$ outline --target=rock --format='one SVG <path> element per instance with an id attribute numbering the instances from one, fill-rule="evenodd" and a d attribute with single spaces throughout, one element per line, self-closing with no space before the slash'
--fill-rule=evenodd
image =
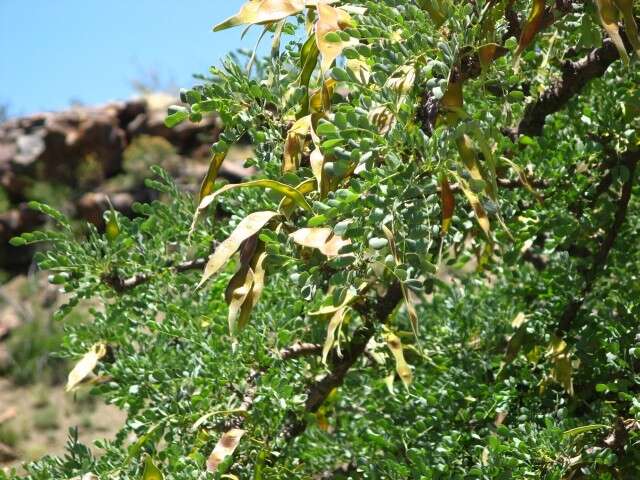
<path id="1" fill-rule="evenodd" d="M 0 443 L 0 462 L 7 462 L 15 460 L 18 458 L 18 454 L 16 450 L 3 443 Z"/>
<path id="2" fill-rule="evenodd" d="M 141 194 L 138 199 L 133 194 L 126 192 L 122 192 L 111 195 L 101 192 L 91 192 L 82 196 L 77 204 L 78 213 L 81 218 L 101 228 L 104 226 L 103 214 L 110 208 L 109 200 L 114 208 L 125 215 L 129 216 L 132 212 L 132 206 L 135 201 L 145 201 L 141 198 L 145 194 Z"/>
<path id="3" fill-rule="evenodd" d="M 21 204 L 17 207 L 1 214 L 0 215 L 0 267 L 10 271 L 20 270 L 31 263 L 31 259 L 33 252 L 32 246 L 18 247 L 14 247 L 9 244 L 9 240 L 15 236 L 28 231 L 32 231 L 42 224 L 44 219 L 41 214 L 28 208 L 26 204 Z"/>
<path id="4" fill-rule="evenodd" d="M 0 341 L 10 335 L 11 331 L 19 327 L 22 323 L 21 318 L 13 307 L 8 306 L 1 310 L 0 311 Z"/>
<path id="5" fill-rule="evenodd" d="M 31 164 L 37 160 L 40 155 L 45 151 L 45 143 L 42 137 L 42 132 L 38 132 L 30 135 L 22 135 L 17 139 L 16 144 L 17 150 L 13 159 L 14 162 L 19 165 L 26 166 Z"/>
<path id="6" fill-rule="evenodd" d="M 76 213 L 81 217 L 99 226 L 103 223 L 102 214 L 107 207 L 106 198 L 107 193 L 116 208 L 129 215 L 134 201 L 151 201 L 155 194 L 144 187 L 138 174 L 126 177 L 124 169 L 125 152 L 132 143 L 144 136 L 161 138 L 169 144 L 177 165 L 184 165 L 189 162 L 199 162 L 205 169 L 209 159 L 209 148 L 221 132 L 221 124 L 214 115 L 207 117 L 197 124 L 186 122 L 173 129 L 167 128 L 164 123 L 168 106 L 178 102 L 175 97 L 164 94 L 151 94 L 134 100 L 112 103 L 98 107 L 76 107 L 59 113 L 41 113 L 10 120 L 0 125 L 0 201 L 6 198 L 10 207 L 0 215 L 0 269 L 18 271 L 30 265 L 33 249 L 29 247 L 14 248 L 8 245 L 8 240 L 16 235 L 40 227 L 46 219 L 26 208 L 26 202 L 36 197 L 70 214 Z M 237 183 L 253 171 L 242 168 L 242 161 L 232 162 L 231 156 L 221 170 L 221 175 Z M 178 179 L 189 190 L 196 190 L 201 179 L 191 177 Z M 115 184 L 123 186 L 119 192 L 112 189 Z"/>
<path id="7" fill-rule="evenodd" d="M 17 145 L 14 143 L 0 143 L 0 165 L 10 162 L 15 156 L 17 152 Z"/>

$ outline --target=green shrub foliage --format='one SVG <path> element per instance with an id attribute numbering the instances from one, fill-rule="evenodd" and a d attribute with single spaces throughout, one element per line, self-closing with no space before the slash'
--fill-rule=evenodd
<path id="1" fill-rule="evenodd" d="M 128 420 L 114 440 L 97 442 L 93 452 L 71 436 L 67 455 L 29 464 L 25 478 L 176 479 L 410 479 L 640 479 L 640 385 L 638 161 L 640 157 L 640 76 L 638 69 L 637 1 L 451 0 L 252 0 L 215 30 L 256 23 L 273 42 L 270 57 L 244 65 L 230 59 L 211 71 L 212 79 L 181 94 L 183 103 L 169 111 L 168 127 L 216 113 L 225 129 L 212 151 L 210 169 L 197 195 L 182 192 L 160 168 L 149 183 L 165 195 L 162 201 L 137 206 L 134 220 L 109 211 L 106 234 L 89 227 L 79 241 L 60 214 L 37 204 L 60 225 L 50 232 L 25 234 L 13 243 L 50 242 L 38 262 L 72 298 L 59 317 L 86 300 L 92 305 L 91 320 L 67 325 L 62 354 L 76 362 L 84 357 L 75 374 L 99 396 L 127 412 Z M 223 186 L 214 181 L 230 147 L 249 142 L 255 151 L 249 162 L 260 173 L 243 184 Z"/>

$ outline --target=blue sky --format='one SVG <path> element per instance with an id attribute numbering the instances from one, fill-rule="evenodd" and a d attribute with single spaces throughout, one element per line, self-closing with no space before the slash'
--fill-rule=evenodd
<path id="1" fill-rule="evenodd" d="M 206 73 L 209 66 L 217 64 L 224 54 L 239 47 L 252 49 L 258 30 L 240 40 L 241 28 L 212 33 L 212 25 L 238 11 L 244 0 L 0 0 L 0 104 L 7 104 L 11 116 L 66 108 L 73 101 L 89 104 L 99 104 L 110 100 L 128 98 L 134 94 L 133 81 L 156 82 L 162 87 L 174 86 L 187 87 L 193 84 L 192 73 Z"/>

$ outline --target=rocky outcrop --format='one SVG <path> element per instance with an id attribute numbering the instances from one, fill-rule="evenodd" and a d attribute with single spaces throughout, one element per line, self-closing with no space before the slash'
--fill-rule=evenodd
<path id="1" fill-rule="evenodd" d="M 126 213 L 130 212 L 133 201 L 151 201 L 153 193 L 144 188 L 142 180 L 148 173 L 148 165 L 158 163 L 175 170 L 177 176 L 188 176 L 191 182 L 201 177 L 206 169 L 210 145 L 216 140 L 221 127 L 215 116 L 211 116 L 196 124 L 186 122 L 171 130 L 164 125 L 167 107 L 176 101 L 173 97 L 157 94 L 126 102 L 113 103 L 100 107 L 78 107 L 65 112 L 37 114 L 8 121 L 0 126 L 0 269 L 15 272 L 23 270 L 29 264 L 32 252 L 27 248 L 14 248 L 7 243 L 11 237 L 40 227 L 44 219 L 25 205 L 31 199 L 43 200 L 74 215 L 99 225 L 102 221 L 102 214 L 108 205 L 107 195 L 116 208 Z M 227 162 L 221 174 L 231 181 L 237 181 L 247 174 L 239 162 Z"/>

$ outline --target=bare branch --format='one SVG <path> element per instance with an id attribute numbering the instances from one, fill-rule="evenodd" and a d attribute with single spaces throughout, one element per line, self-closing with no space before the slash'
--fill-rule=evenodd
<path id="1" fill-rule="evenodd" d="M 139 273 L 127 278 L 122 278 L 112 274 L 103 276 L 102 278 L 103 282 L 110 286 L 119 293 L 122 293 L 144 283 L 149 281 L 159 273 Z M 199 258 L 189 261 L 182 262 L 174 266 L 167 267 L 168 269 L 178 273 L 186 272 L 190 270 L 203 268 L 207 261 L 207 258 Z"/>
<path id="2" fill-rule="evenodd" d="M 305 405 L 305 411 L 309 413 L 315 413 L 324 402 L 331 391 L 342 384 L 349 370 L 363 353 L 370 339 L 375 332 L 376 326 L 388 318 L 402 299 L 401 286 L 397 283 L 393 283 L 384 296 L 370 297 L 355 305 L 354 309 L 361 315 L 364 323 L 354 333 L 351 339 L 342 350 L 342 357 L 334 357 L 331 364 L 330 371 L 327 375 L 310 385 L 307 390 L 307 399 Z M 289 441 L 303 433 L 306 428 L 306 422 L 292 414 L 281 432 L 281 436 L 285 441 Z"/>
<path id="3" fill-rule="evenodd" d="M 629 171 L 629 179 L 624 183 L 613 220 L 606 233 L 598 249 L 593 256 L 591 266 L 584 274 L 584 284 L 579 296 L 567 305 L 561 316 L 556 329 L 556 335 L 561 338 L 565 336 L 572 326 L 589 293 L 593 290 L 597 277 L 601 274 L 616 240 L 625 221 L 634 183 L 637 166 L 640 159 L 640 151 L 631 151 L 623 155 L 620 163 L 627 167 Z"/>
<path id="4" fill-rule="evenodd" d="M 322 351 L 323 346 L 319 344 L 297 342 L 289 347 L 282 349 L 279 354 L 282 360 L 288 360 L 298 358 L 304 356 L 308 356 L 319 355 Z"/>
<path id="5" fill-rule="evenodd" d="M 261 377 L 269 369 L 266 367 L 262 367 L 251 371 L 245 382 L 247 386 L 243 395 L 241 403 L 238 409 L 247 412 L 252 408 L 255 399 L 257 395 L 258 383 Z M 317 355 L 321 353 L 323 345 L 307 343 L 298 342 L 279 351 L 279 358 L 284 361 L 305 356 Z M 241 416 L 235 416 L 225 423 L 225 430 L 236 428 L 240 428 L 244 423 L 246 415 Z"/>
<path id="6" fill-rule="evenodd" d="M 537 136 L 541 135 L 547 116 L 560 110 L 593 79 L 603 76 L 609 66 L 620 58 L 612 40 L 606 39 L 601 47 L 594 49 L 585 57 L 577 61 L 566 60 L 562 66 L 562 77 L 540 95 L 539 99 L 526 107 L 524 115 L 517 128 L 511 133 L 514 138 L 521 135 Z"/>

